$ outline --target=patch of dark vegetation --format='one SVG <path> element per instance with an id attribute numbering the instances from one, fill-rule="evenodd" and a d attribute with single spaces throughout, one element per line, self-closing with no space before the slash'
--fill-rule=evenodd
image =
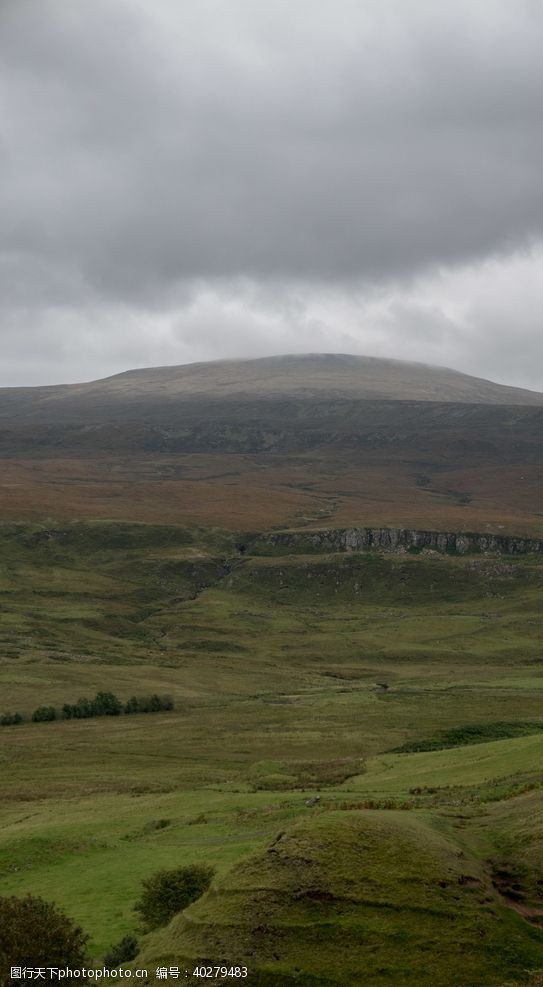
<path id="1" fill-rule="evenodd" d="M 408 811 L 414 808 L 414 802 L 405 800 L 399 801 L 392 799 L 375 799 L 371 798 L 357 801 L 347 801 L 336 803 L 330 806 L 330 809 L 344 811 L 369 810 L 399 810 Z"/>
<path id="2" fill-rule="evenodd" d="M 52 706 L 40 706 L 32 713 L 32 722 L 45 722 L 57 720 L 57 714 L 56 709 Z"/>
<path id="3" fill-rule="evenodd" d="M 162 819 L 152 820 L 146 824 L 143 828 L 142 832 L 146 835 L 167 828 L 171 825 L 171 820 L 167 818 L 160 818 Z"/>
<path id="4" fill-rule="evenodd" d="M 408 789 L 409 795 L 417 797 L 417 805 L 423 804 L 427 806 L 470 806 L 496 802 L 503 802 L 541 788 L 543 784 L 543 774 L 529 780 L 513 779 L 509 778 L 493 779 L 482 785 L 467 787 L 460 785 L 430 786 L 414 786 Z"/>
<path id="5" fill-rule="evenodd" d="M 145 713 L 165 711 L 171 711 L 174 707 L 173 699 L 169 696 L 161 696 L 154 694 L 148 697 L 131 697 L 126 704 L 123 711 L 127 715 L 138 713 Z"/>
<path id="6" fill-rule="evenodd" d="M 123 704 L 114 693 L 99 691 L 93 699 L 81 698 L 74 704 L 67 703 L 62 706 L 62 714 L 64 719 L 80 719 L 98 716 L 119 716 L 123 710 Z"/>
<path id="7" fill-rule="evenodd" d="M 7 712 L 0 716 L 0 725 L 5 726 L 17 725 L 23 722 L 23 718 L 21 714 L 17 712 L 13 713 L 11 712 Z"/>
<path id="8" fill-rule="evenodd" d="M 55 706 L 39 706 L 31 715 L 31 722 L 51 722 L 61 718 L 65 720 L 109 716 L 130 715 L 138 713 L 148 713 L 174 710 L 174 700 L 169 696 L 161 696 L 157 694 L 141 697 L 132 696 L 125 704 L 112 692 L 99 691 L 93 699 L 81 698 L 74 704 L 66 703 L 62 706 L 61 717 Z M 0 725 L 6 726 L 19 724 L 24 722 L 24 717 L 19 713 L 8 712 L 0 716 Z"/>
<path id="9" fill-rule="evenodd" d="M 147 932 L 167 924 L 174 916 L 200 897 L 209 887 L 215 872 L 214 868 L 205 864 L 194 864 L 174 869 L 158 871 L 143 882 L 143 892 L 134 909 L 139 915 Z"/>
<path id="10" fill-rule="evenodd" d="M 12 969 L 23 966 L 34 969 L 43 969 L 42 982 L 56 982 L 59 978 L 49 970 L 64 967 L 80 971 L 86 964 L 86 952 L 88 937 L 66 914 L 54 905 L 38 897 L 28 895 L 24 898 L 0 897 L 0 983 L 6 986 L 19 981 L 12 977 Z"/>
<path id="11" fill-rule="evenodd" d="M 137 956 L 139 949 L 139 944 L 135 937 L 127 935 L 111 948 L 109 952 L 104 957 L 104 966 L 109 969 L 114 969 L 125 963 L 129 962 Z"/>
<path id="12" fill-rule="evenodd" d="M 409 741 L 396 748 L 391 749 L 388 753 L 408 753 L 434 751 L 503 739 L 508 739 L 530 735 L 543 730 L 543 722 L 533 721 L 496 721 L 498 722 L 466 725 L 439 732 L 433 739 Z"/>
<path id="13" fill-rule="evenodd" d="M 37 527 L 18 523 L 4 524 L 4 533 L 6 537 L 10 536 L 25 546 L 35 550 L 37 546 L 44 547 L 49 551 L 59 548 L 72 548 L 79 552 L 92 548 L 105 550 L 150 548 L 192 545 L 195 533 L 188 529 L 177 525 L 162 525 L 120 521 L 98 521 L 68 522 L 62 525 L 41 526 Z"/>

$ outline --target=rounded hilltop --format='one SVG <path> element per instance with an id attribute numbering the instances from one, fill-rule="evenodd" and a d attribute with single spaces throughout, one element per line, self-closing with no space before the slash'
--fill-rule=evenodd
<path id="1" fill-rule="evenodd" d="M 0 416 L 4 419 L 39 414 L 42 420 L 49 420 L 66 413 L 98 412 L 101 419 L 114 407 L 118 414 L 125 405 L 132 414 L 137 404 L 156 407 L 162 402 L 201 403 L 211 401 L 275 401 L 296 399 L 304 401 L 399 401 L 498 405 L 543 406 L 543 394 L 474 377 L 449 368 L 398 360 L 348 354 L 310 353 L 281 355 L 258 358 L 225 360 L 133 369 L 95 381 L 34 387 L 0 388 Z"/>
<path id="2" fill-rule="evenodd" d="M 543 394 L 506 386 L 464 374 L 448 368 L 398 360 L 347 354 L 311 353 L 282 355 L 249 359 L 235 359 L 131 370 L 90 384 L 73 385 L 84 393 L 92 389 L 129 396 L 157 394 L 189 398 L 204 397 L 233 398 L 252 397 L 271 398 L 282 397 L 368 399 L 503 404 L 543 404 Z"/>

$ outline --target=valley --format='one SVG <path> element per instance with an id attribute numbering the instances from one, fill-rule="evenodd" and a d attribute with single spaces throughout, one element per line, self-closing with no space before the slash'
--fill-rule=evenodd
<path id="1" fill-rule="evenodd" d="M 244 964 L 254 985 L 452 984 L 535 987 L 543 964 L 543 540 L 541 396 L 508 393 L 455 377 L 433 378 L 430 401 L 420 393 L 425 374 L 404 365 L 405 399 L 391 400 L 403 366 L 378 367 L 389 393 L 355 396 L 351 363 L 347 380 L 320 360 L 280 367 L 283 381 L 307 396 L 267 394 L 258 371 L 238 366 L 212 370 L 217 396 L 202 396 L 201 369 L 185 388 L 156 371 L 97 387 L 1 395 L 0 474 L 0 713 L 18 712 L 23 722 L 1 727 L 0 869 L 4 894 L 37 894 L 57 903 L 91 935 L 90 952 L 97 963 L 125 934 L 137 937 L 140 951 L 133 965 L 148 967 L 150 983 L 160 965 Z M 213 888 L 165 927 L 143 935 L 133 909 L 144 880 L 158 870 L 193 863 L 215 866 Z M 63 720 L 62 705 L 109 689 L 125 704 L 132 695 L 170 695 L 175 709 L 151 714 Z M 32 712 L 44 704 L 59 711 L 53 722 L 32 722 Z"/>

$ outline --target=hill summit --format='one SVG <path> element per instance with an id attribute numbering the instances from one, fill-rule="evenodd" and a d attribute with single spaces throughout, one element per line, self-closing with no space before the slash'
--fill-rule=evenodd
<path id="1" fill-rule="evenodd" d="M 153 393 L 173 397 L 270 397 L 279 397 L 371 399 L 503 404 L 543 404 L 543 394 L 502 385 L 461 373 L 452 369 L 405 361 L 347 354 L 317 353 L 283 355 L 254 359 L 226 360 L 133 370 L 85 385 L 78 385 L 82 391 L 96 390 L 134 397 L 138 393 L 149 397 Z"/>
<path id="2" fill-rule="evenodd" d="M 543 394 L 519 388 L 506 386 L 446 368 L 397 360 L 345 354 L 318 353 L 285 355 L 253 359 L 225 360 L 131 370 L 93 382 L 64 385 L 0 389 L 0 417 L 4 420 L 54 421 L 73 414 L 78 420 L 88 415 L 88 420 L 107 420 L 110 412 L 116 420 L 122 420 L 124 407 L 132 421 L 138 409 L 145 415 L 179 402 L 184 406 L 211 402 L 300 400 L 305 401 L 402 401 L 497 405 L 543 406 Z"/>

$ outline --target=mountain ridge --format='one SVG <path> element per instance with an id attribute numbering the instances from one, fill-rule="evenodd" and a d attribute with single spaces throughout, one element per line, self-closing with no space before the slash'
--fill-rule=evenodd
<path id="1" fill-rule="evenodd" d="M 495 405 L 543 406 L 543 394 L 475 377 L 450 368 L 415 362 L 347 354 L 286 354 L 284 355 L 240 360 L 234 359 L 155 367 L 136 368 L 90 382 L 0 389 L 0 417 L 9 418 L 12 410 L 18 415 L 33 410 L 45 415 L 58 404 L 75 405 L 103 406 L 104 400 L 115 404 L 138 401 L 178 402 L 199 400 L 282 399 L 295 397 L 302 400 L 382 400 Z"/>

